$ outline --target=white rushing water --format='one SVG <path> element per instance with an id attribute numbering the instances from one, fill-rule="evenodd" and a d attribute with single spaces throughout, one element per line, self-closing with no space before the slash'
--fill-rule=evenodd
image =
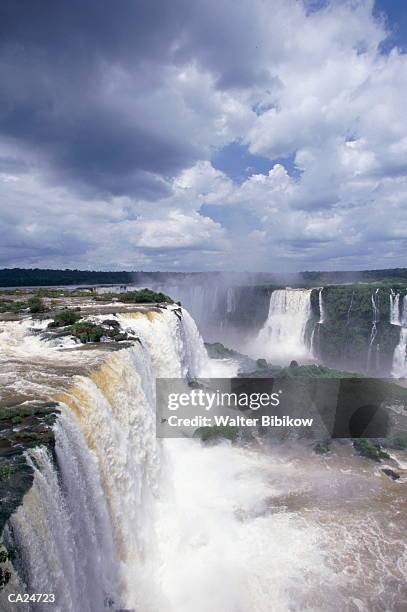
<path id="1" fill-rule="evenodd" d="M 372 369 L 372 357 L 373 353 L 374 345 L 377 335 L 377 324 L 380 318 L 380 312 L 378 304 L 379 296 L 379 289 L 376 289 L 374 293 L 373 292 L 371 296 L 372 312 L 372 325 L 367 355 L 367 363 L 366 368 L 368 372 Z M 379 345 L 376 345 L 376 359 L 374 364 L 376 368 L 378 367 L 379 353 Z"/>
<path id="2" fill-rule="evenodd" d="M 322 287 L 319 291 L 319 311 L 320 313 L 319 324 L 323 324 L 326 320 L 326 314 L 325 307 L 323 299 L 323 290 Z"/>
<path id="3" fill-rule="evenodd" d="M 9 523 L 9 532 L 21 551 L 25 582 L 30 592 L 55 592 L 57 605 L 37 605 L 34 612 L 115 612 L 121 609 L 143 612 L 310 612 L 394 610 L 406 568 L 405 547 L 398 531 L 382 533 L 392 521 L 384 514 L 383 528 L 372 509 L 372 499 L 382 486 L 394 487 L 390 495 L 397 494 L 397 484 L 384 476 L 364 473 L 364 459 L 316 458 L 308 450 L 296 457 L 280 448 L 234 446 L 228 442 L 206 446 L 193 439 L 158 440 L 155 435 L 155 377 L 188 377 L 233 374 L 230 363 L 210 361 L 194 322 L 184 309 L 181 318 L 170 307 L 165 311 L 116 315 L 122 326 L 141 340 L 132 347 L 107 354 L 100 365 L 86 374 L 77 374 L 56 396 L 63 410 L 55 426 L 57 467 L 43 448 L 30 451 L 29 458 L 35 473 L 33 486 Z M 289 336 L 289 321 L 295 326 L 296 342 L 302 342 L 310 298 L 308 291 L 288 290 L 285 301 L 278 295 L 273 307 L 282 336 Z M 30 362 L 52 350 L 51 359 L 72 360 L 73 352 L 58 352 L 28 335 L 26 328 L 17 342 L 20 356 L 27 341 Z M 291 308 L 288 320 L 281 320 Z"/>
<path id="4" fill-rule="evenodd" d="M 9 535 L 17 545 L 23 558 L 25 580 L 33 592 L 55 592 L 58 604 L 54 609 L 66 612 L 101 612 L 110 601 L 116 609 L 126 606 L 146 606 L 152 586 L 149 564 L 157 543 L 154 518 L 160 479 L 162 445 L 155 438 L 155 376 L 192 377 L 207 375 L 234 376 L 238 367 L 222 361 L 214 363 L 209 359 L 196 326 L 187 311 L 176 314 L 172 307 L 160 312 L 134 313 L 117 317 L 122 326 L 142 340 L 131 348 L 109 354 L 101 365 L 87 376 L 74 376 L 71 387 L 56 395 L 62 406 L 62 412 L 55 427 L 56 452 L 62 485 L 61 490 L 53 462 L 44 448 L 30 451 L 28 459 L 34 470 L 34 483 L 23 504 L 11 518 L 8 529 Z M 30 324 L 8 324 L 8 357 L 26 358 L 30 361 L 42 360 L 43 370 L 47 368 L 46 357 L 72 363 L 74 353 L 55 352 L 52 344 L 41 342 L 39 335 L 30 335 Z M 159 598 L 151 604 L 151 610 L 161 609 Z M 155 583 L 153 590 L 159 595 L 161 587 Z"/>
<path id="5" fill-rule="evenodd" d="M 318 295 L 319 311 L 319 319 L 314 325 L 311 336 L 310 343 L 310 350 L 311 354 L 314 358 L 318 358 L 320 350 L 319 351 L 320 343 L 320 333 L 321 325 L 325 323 L 326 319 L 326 314 L 325 305 L 323 299 L 323 288 L 321 288 Z"/>
<path id="6" fill-rule="evenodd" d="M 235 291 L 234 287 L 229 287 L 228 286 L 226 295 L 227 309 L 227 313 L 232 313 L 235 309 L 236 306 L 235 301 Z"/>
<path id="7" fill-rule="evenodd" d="M 395 292 L 392 288 L 389 296 L 390 300 L 390 323 L 394 325 L 401 326 L 400 315 L 400 296 L 399 292 Z"/>
<path id="8" fill-rule="evenodd" d="M 311 355 L 306 339 L 306 330 L 308 321 L 311 315 L 311 289 L 287 289 L 273 291 L 270 298 L 270 305 L 267 319 L 254 342 L 251 350 L 252 354 L 270 359 L 275 361 L 285 363 L 291 359 L 309 359 Z"/>
<path id="9" fill-rule="evenodd" d="M 351 296 L 351 298 L 347 314 L 347 325 L 349 325 L 351 321 L 351 316 L 354 299 L 355 293 L 355 292 L 353 289 Z"/>
<path id="10" fill-rule="evenodd" d="M 392 323 L 400 326 L 400 336 L 399 341 L 394 351 L 392 367 L 392 376 L 399 378 L 402 377 L 407 377 L 407 294 L 403 297 L 401 315 L 399 311 L 398 323 Z"/>

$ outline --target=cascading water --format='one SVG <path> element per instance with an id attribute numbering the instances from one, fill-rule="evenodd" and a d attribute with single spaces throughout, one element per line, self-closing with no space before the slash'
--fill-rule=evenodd
<path id="1" fill-rule="evenodd" d="M 319 311 L 319 319 L 317 323 L 315 323 L 311 336 L 310 344 L 311 348 L 311 355 L 315 358 L 317 358 L 319 354 L 320 336 L 320 326 L 325 322 L 326 318 L 325 306 L 323 300 L 323 288 L 321 288 L 318 295 Z"/>
<path id="2" fill-rule="evenodd" d="M 59 476 L 47 451 L 42 446 L 31 450 L 28 455 L 28 461 L 34 471 L 34 484 L 24 499 L 24 503 L 12 517 L 8 526 L 8 536 L 18 548 L 23 561 L 23 577 L 29 590 L 39 593 L 54 593 L 58 603 L 57 610 L 92 612 L 103 610 L 107 599 L 120 600 L 117 594 L 118 582 L 117 564 L 114 553 L 112 537 L 112 526 L 102 492 L 96 466 L 86 444 L 80 439 L 80 432 L 75 425 L 69 424 L 66 430 L 65 423 L 56 425 L 57 449 L 64 490 L 60 489 Z M 40 605 L 36 609 L 43 610 Z"/>
<path id="3" fill-rule="evenodd" d="M 228 287 L 227 290 L 226 298 L 227 302 L 227 313 L 232 313 L 235 309 L 235 297 L 234 288 L 232 287 Z"/>
<path id="4" fill-rule="evenodd" d="M 202 376 L 215 375 L 196 326 L 186 311 L 171 307 L 160 311 L 153 310 L 115 315 L 122 327 L 141 340 L 133 345 L 98 357 L 97 367 L 73 376 L 69 384 L 66 378 L 80 359 L 93 366 L 94 351 L 59 352 L 29 334 L 28 327 L 11 327 L 8 360 L 22 359 L 27 346 L 30 368 L 40 357 L 43 379 L 33 381 L 35 385 L 47 384 L 47 392 L 55 397 L 55 361 L 67 364 L 59 375 L 64 384 L 57 395 L 62 411 L 55 426 L 57 464 L 42 447 L 28 452 L 34 471 L 34 484 L 7 525 L 9 539 L 19 545 L 22 569 L 20 591 L 56 593 L 56 605 L 35 605 L 35 612 L 116 612 L 121 609 L 149 612 L 262 612 L 358 610 L 364 612 L 395 609 L 396 602 L 403 601 L 399 588 L 405 578 L 406 554 L 403 538 L 397 525 L 371 503 L 387 487 L 381 504 L 396 505 L 398 486 L 385 476 L 366 470 L 365 459 L 345 455 L 343 445 L 326 462 L 304 449 L 270 448 L 260 442 L 253 448 L 231 444 L 203 445 L 196 439 L 155 439 L 155 377 Z M 296 325 L 296 337 L 303 340 L 303 322 L 310 314 L 308 291 L 287 290 L 295 295 L 275 296 L 273 312 L 279 314 L 280 338 L 288 334 L 289 321 L 283 320 L 285 312 Z M 43 383 L 48 366 L 52 383 Z"/>
<path id="5" fill-rule="evenodd" d="M 371 295 L 372 313 L 372 325 L 367 355 L 367 364 L 366 368 L 369 373 L 372 367 L 372 354 L 377 334 L 377 324 L 380 319 L 380 311 L 378 306 L 379 294 L 379 289 L 375 289 L 377 290 Z M 376 369 L 378 368 L 379 350 L 380 349 L 379 345 L 376 345 L 376 361 L 375 365 Z"/>
<path id="6" fill-rule="evenodd" d="M 403 298 L 401 314 L 399 313 L 398 323 L 393 323 L 401 327 L 399 341 L 394 351 L 392 367 L 392 376 L 398 378 L 403 377 L 407 377 L 407 293 Z"/>
<path id="7" fill-rule="evenodd" d="M 223 286 L 220 286 L 215 282 L 206 281 L 202 279 L 193 283 L 191 280 L 182 282 L 178 282 L 170 281 L 162 283 L 152 283 L 152 287 L 169 295 L 174 299 L 181 302 L 182 306 L 185 307 L 197 323 L 201 332 L 206 339 L 211 339 L 214 327 L 218 327 L 222 322 L 222 313 L 226 313 L 227 288 Z"/>
<path id="8" fill-rule="evenodd" d="M 319 307 L 320 315 L 319 324 L 323 324 L 324 323 L 326 319 L 326 315 L 325 308 L 323 300 L 323 289 L 320 289 L 319 294 Z"/>
<path id="9" fill-rule="evenodd" d="M 72 385 L 54 398 L 60 402 L 62 412 L 55 426 L 55 450 L 59 472 L 56 472 L 52 459 L 43 447 L 30 451 L 27 459 L 34 471 L 34 483 L 23 504 L 11 518 L 7 528 L 8 541 L 17 545 L 21 555 L 25 582 L 33 592 L 54 592 L 58 605 L 52 609 L 64 612 L 100 612 L 111 605 L 114 610 L 127 606 L 156 610 L 156 605 L 148 607 L 151 578 L 146 568 L 155 549 L 154 512 L 159 483 L 162 449 L 155 436 L 155 377 L 194 377 L 214 374 L 201 337 L 194 322 L 186 310 L 169 308 L 163 311 L 139 312 L 117 316 L 123 327 L 140 339 L 132 347 L 111 353 L 102 364 L 87 376 L 75 375 Z M 18 324 L 11 335 L 15 340 L 14 354 L 20 356 L 32 346 L 31 359 L 65 357 L 68 361 L 72 353 L 56 353 L 28 333 L 30 327 Z M 234 375 L 237 371 L 219 362 L 217 375 Z M 160 587 L 155 583 L 153 591 L 160 594 Z M 36 610 L 49 609 L 38 604 Z"/>
<path id="10" fill-rule="evenodd" d="M 400 294 L 392 289 L 389 296 L 390 300 L 390 323 L 394 325 L 401 326 L 400 315 Z"/>
<path id="11" fill-rule="evenodd" d="M 351 315 L 353 304 L 355 293 L 355 292 L 353 289 L 350 302 L 347 314 L 347 325 L 349 325 L 351 321 Z"/>
<path id="12" fill-rule="evenodd" d="M 268 316 L 264 326 L 260 331 L 254 343 L 253 353 L 257 351 L 256 355 L 284 362 L 292 358 L 310 358 L 311 356 L 306 340 L 306 330 L 308 321 L 311 315 L 311 289 L 288 289 L 272 291 Z"/>

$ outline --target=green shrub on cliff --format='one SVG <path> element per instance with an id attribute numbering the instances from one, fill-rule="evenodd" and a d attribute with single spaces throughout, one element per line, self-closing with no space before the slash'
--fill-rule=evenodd
<path id="1" fill-rule="evenodd" d="M 366 438 L 360 438 L 353 441 L 353 445 L 356 451 L 362 456 L 373 460 L 379 462 L 383 459 L 388 459 L 391 457 L 385 452 L 381 450 L 380 444 L 373 442 Z"/>
<path id="2" fill-rule="evenodd" d="M 105 333 L 104 329 L 100 326 L 94 323 L 87 321 L 82 321 L 74 324 L 70 329 L 71 334 L 76 337 L 79 338 L 82 343 L 93 342 L 100 342 L 100 340 Z"/>
<path id="3" fill-rule="evenodd" d="M 1 301 L 0 299 L 0 313 L 4 313 L 9 312 L 15 313 L 20 312 L 27 308 L 27 303 L 22 301 L 10 300 L 6 299 L 2 299 Z"/>
<path id="4" fill-rule="evenodd" d="M 68 325 L 72 325 L 78 322 L 83 316 L 78 311 L 70 309 L 65 309 L 60 311 L 59 311 L 54 314 L 54 320 L 49 325 L 49 327 L 63 327 Z"/>
<path id="5" fill-rule="evenodd" d="M 121 293 L 112 292 L 103 294 L 95 298 L 99 301 L 110 301 L 114 299 L 126 303 L 174 303 L 174 301 L 167 295 L 161 292 L 156 292 L 146 288 L 141 290 Z"/>
<path id="6" fill-rule="evenodd" d="M 39 313 L 46 311 L 46 308 L 41 298 L 37 297 L 32 297 L 28 299 L 27 304 L 32 314 Z"/>
<path id="7" fill-rule="evenodd" d="M 196 430 L 193 435 L 194 438 L 200 438 L 202 442 L 206 442 L 215 441 L 222 439 L 226 439 L 232 441 L 236 441 L 239 433 L 239 428 L 232 426 L 212 426 L 208 427 L 201 427 Z"/>
<path id="8" fill-rule="evenodd" d="M 364 371 L 368 368 L 371 373 L 382 373 L 386 374 L 390 371 L 394 350 L 399 340 L 400 328 L 390 323 L 390 289 L 381 287 L 376 293 L 377 285 L 359 284 L 351 285 L 333 285 L 324 287 L 322 294 L 325 313 L 325 319 L 322 325 L 317 325 L 319 314 L 319 290 L 313 290 L 312 298 L 313 323 L 311 327 L 315 328 L 314 347 L 319 359 L 328 366 Z M 376 335 L 371 350 L 371 357 L 368 365 L 368 352 L 372 334 L 373 308 L 372 297 L 377 309 Z"/>

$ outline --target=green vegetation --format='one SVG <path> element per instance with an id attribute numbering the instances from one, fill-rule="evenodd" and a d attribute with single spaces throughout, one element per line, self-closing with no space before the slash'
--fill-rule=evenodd
<path id="1" fill-rule="evenodd" d="M 376 293 L 378 285 L 355 284 L 351 285 L 333 285 L 324 287 L 322 295 L 324 303 L 326 316 L 324 324 L 319 326 L 317 333 L 317 348 L 320 359 L 329 366 L 338 367 L 346 367 L 364 371 L 367 364 L 367 357 L 372 328 L 373 311 L 372 300 L 373 294 L 378 311 L 377 333 L 373 349 L 375 353 L 370 366 L 382 372 L 389 372 L 395 347 L 399 340 L 400 328 L 390 324 L 390 288 L 382 288 Z M 314 290 L 311 297 L 314 320 L 310 322 L 309 329 L 310 334 L 319 317 L 318 296 L 319 291 Z M 405 293 L 406 286 L 402 287 Z"/>
<path id="2" fill-rule="evenodd" d="M 27 431 L 20 431 L 22 432 L 17 432 L 13 434 L 12 435 L 13 439 L 19 441 L 38 441 L 42 438 L 40 436 L 37 432 Z"/>
<path id="3" fill-rule="evenodd" d="M 360 373 L 337 370 L 324 366 L 312 364 L 310 365 L 300 365 L 296 362 L 292 362 L 289 367 L 285 367 L 269 364 L 264 365 L 264 360 L 256 360 L 257 369 L 250 372 L 239 373 L 238 376 L 245 378 L 276 378 L 280 379 L 289 378 L 324 378 L 328 379 L 357 378 L 362 378 Z"/>
<path id="4" fill-rule="evenodd" d="M 353 440 L 353 445 L 356 451 L 362 456 L 373 460 L 379 462 L 383 459 L 389 459 L 390 457 L 387 452 L 382 451 L 380 444 L 371 440 L 363 438 Z"/>
<path id="5" fill-rule="evenodd" d="M 1 567 L 4 564 L 8 562 L 13 560 L 15 556 L 15 553 L 13 549 L 11 549 L 8 551 L 5 549 L 0 551 L 0 592 L 8 584 L 11 578 L 11 572 L 6 568 Z"/>
<path id="6" fill-rule="evenodd" d="M 100 342 L 100 340 L 105 333 L 104 329 L 100 325 L 87 321 L 81 321 L 76 323 L 69 328 L 70 333 L 75 337 L 79 338 L 82 343 L 93 342 Z"/>
<path id="7" fill-rule="evenodd" d="M 205 343 L 205 346 L 208 352 L 210 358 L 216 359 L 231 358 L 235 357 L 237 354 L 237 352 L 224 346 L 221 342 L 216 342 L 214 343 Z"/>
<path id="8" fill-rule="evenodd" d="M 47 310 L 41 299 L 37 297 L 31 297 L 26 301 L 6 299 L 0 299 L 0 313 L 10 312 L 13 313 L 20 313 L 25 311 L 29 308 L 30 313 L 34 314 L 43 312 Z"/>
<path id="9" fill-rule="evenodd" d="M 96 284 L 128 284 L 134 281 L 135 274 L 128 272 L 102 272 L 75 270 L 34 269 L 12 268 L 0 270 L 0 286 L 7 287 L 14 287 L 65 285 Z"/>
<path id="10" fill-rule="evenodd" d="M 0 465 L 0 480 L 4 481 L 5 480 L 9 480 L 14 472 L 14 470 L 12 466 L 8 464 L 4 464 L 6 465 Z"/>
<path id="11" fill-rule="evenodd" d="M 315 453 L 320 455 L 327 454 L 330 450 L 330 446 L 331 440 L 329 439 L 325 439 L 327 440 L 320 441 L 316 443 L 313 447 L 313 449 Z"/>
<path id="12" fill-rule="evenodd" d="M 91 289 L 74 290 L 68 289 L 39 289 L 35 291 L 35 297 L 46 298 L 50 298 L 73 297 L 88 297 L 92 293 Z"/>
<path id="13" fill-rule="evenodd" d="M 111 301 L 114 299 L 124 303 L 174 303 L 172 299 L 167 295 L 161 292 L 156 292 L 146 288 L 138 291 L 131 291 L 120 293 L 112 292 L 101 294 L 94 298 L 98 301 Z"/>
<path id="14" fill-rule="evenodd" d="M 39 313 L 46 311 L 47 309 L 44 304 L 41 298 L 35 296 L 28 299 L 27 304 L 32 314 Z"/>
<path id="15" fill-rule="evenodd" d="M 26 302 L 14 300 L 2 299 L 0 301 L 0 313 L 7 313 L 5 312 L 17 313 L 21 312 L 28 308 L 28 306 Z"/>
<path id="16" fill-rule="evenodd" d="M 50 328 L 69 326 L 67 325 L 73 325 L 79 321 L 82 317 L 79 311 L 70 309 L 63 309 L 65 310 L 58 311 L 53 315 L 54 319 L 49 325 Z"/>
<path id="17" fill-rule="evenodd" d="M 58 404 L 55 402 L 34 402 L 30 403 L 27 403 L 15 406 L 0 407 L 0 428 L 4 427 L 3 421 L 11 420 L 13 423 L 15 418 L 19 424 L 24 417 L 36 416 L 38 417 L 44 415 L 51 414 L 55 414 Z"/>
<path id="18" fill-rule="evenodd" d="M 28 449 L 40 445 L 47 447 L 52 454 L 54 447 L 54 434 L 52 429 L 58 412 L 58 404 L 54 402 L 44 402 L 32 401 L 17 405 L 0 407 L 0 535 L 9 517 L 21 503 L 24 496 L 31 486 L 33 479 L 33 469 L 27 464 L 24 453 Z M 16 432 L 15 424 L 19 424 Z"/>
<path id="19" fill-rule="evenodd" d="M 200 438 L 202 442 L 215 441 L 221 439 L 226 439 L 232 441 L 236 441 L 239 433 L 239 427 L 223 426 L 215 426 L 213 427 L 202 427 L 197 429 L 194 433 L 194 438 Z"/>
<path id="20" fill-rule="evenodd" d="M 261 358 L 256 360 L 256 365 L 258 369 L 263 370 L 267 368 L 268 366 L 267 361 L 263 358 Z"/>
<path id="21" fill-rule="evenodd" d="M 407 450 L 407 436 L 404 437 L 400 436 L 396 436 L 396 437 L 388 439 L 383 440 L 382 443 L 386 448 L 397 450 Z"/>

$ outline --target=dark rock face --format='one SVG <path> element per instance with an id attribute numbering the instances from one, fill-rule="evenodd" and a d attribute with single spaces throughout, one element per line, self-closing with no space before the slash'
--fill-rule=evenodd
<path id="1" fill-rule="evenodd" d="M 316 352 L 321 362 L 331 367 L 362 371 L 366 371 L 374 375 L 388 375 L 391 370 L 394 351 L 398 343 L 400 335 L 400 327 L 390 323 L 390 288 L 382 288 L 377 291 L 374 287 L 365 285 L 327 286 L 322 292 L 325 309 L 325 322 L 318 327 Z M 312 294 L 312 304 L 313 316 L 315 325 L 319 317 L 318 291 L 314 290 Z M 377 309 L 375 329 L 373 342 L 371 344 L 374 313 L 373 311 L 372 296 Z"/>
<path id="2" fill-rule="evenodd" d="M 388 476 L 393 480 L 397 480 L 400 479 L 400 474 L 389 468 L 383 468 L 381 471 Z"/>
<path id="3" fill-rule="evenodd" d="M 0 408 L 0 535 L 8 519 L 21 503 L 24 496 L 32 486 L 33 478 L 32 469 L 27 463 L 23 453 L 28 449 L 40 445 L 45 446 L 53 452 L 55 442 L 52 428 L 58 412 L 58 404 L 51 402 L 33 402 L 29 404 Z"/>
<path id="4" fill-rule="evenodd" d="M 115 328 L 120 328 L 120 324 L 118 320 L 112 319 L 107 319 L 103 321 L 102 320 L 102 325 L 106 327 Z"/>
<path id="5" fill-rule="evenodd" d="M 390 294 L 392 289 L 400 293 L 400 305 L 407 290 L 405 285 L 383 286 L 370 284 L 327 285 L 321 290 L 324 309 L 324 321 L 319 323 L 321 317 L 319 300 L 320 288 L 313 289 L 311 293 L 311 316 L 308 322 L 306 332 L 306 341 L 310 344 L 313 336 L 313 352 L 317 359 L 326 366 L 341 370 L 367 372 L 373 375 L 388 376 L 391 370 L 394 351 L 399 341 L 400 327 L 390 323 Z M 257 334 L 267 319 L 271 295 L 274 290 L 283 288 L 271 285 L 254 285 L 233 287 L 233 307 L 228 309 L 227 292 L 223 291 L 218 298 L 217 309 L 212 315 L 214 326 L 219 326 L 219 337 L 224 337 L 226 330 L 235 330 L 237 338 L 250 338 Z M 375 330 L 372 325 L 375 318 Z"/>

